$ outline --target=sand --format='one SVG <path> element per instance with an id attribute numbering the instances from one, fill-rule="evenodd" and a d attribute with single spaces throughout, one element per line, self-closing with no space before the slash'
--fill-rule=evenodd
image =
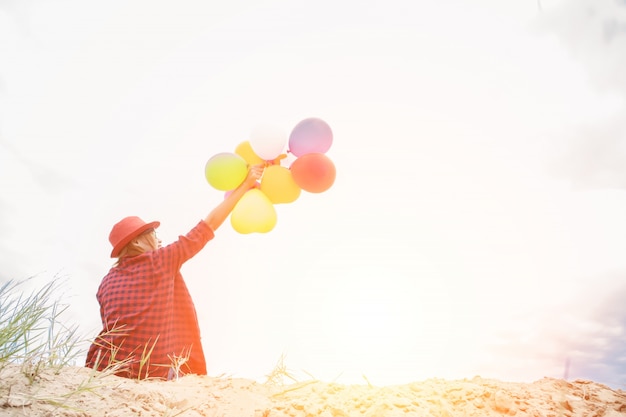
<path id="1" fill-rule="evenodd" d="M 609 417 L 626 416 L 626 392 L 587 380 L 566 381 L 547 377 L 532 383 L 507 382 L 479 377 L 460 380 L 432 379 L 394 386 L 349 385 L 311 380 L 287 384 L 277 383 L 269 384 L 238 378 L 187 375 L 175 381 L 136 381 L 110 375 L 104 376 L 89 369 L 78 367 L 66 367 L 56 372 L 48 368 L 36 376 L 27 377 L 17 365 L 11 365 L 0 371 L 0 416 L 105 416 L 110 417 L 133 416 L 183 416 L 187 417 L 208 416 L 274 417 L 285 416 L 299 417 L 316 416 L 330 417 L 461 416 L 552 416 Z"/>

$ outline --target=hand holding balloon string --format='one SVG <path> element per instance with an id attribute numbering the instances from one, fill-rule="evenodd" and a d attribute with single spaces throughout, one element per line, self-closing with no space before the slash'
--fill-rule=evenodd
<path id="1" fill-rule="evenodd" d="M 263 175 L 265 168 L 265 164 L 257 164 L 249 167 L 246 179 L 245 180 L 245 184 L 250 188 L 254 188 L 258 185 L 258 181 L 260 181 Z"/>

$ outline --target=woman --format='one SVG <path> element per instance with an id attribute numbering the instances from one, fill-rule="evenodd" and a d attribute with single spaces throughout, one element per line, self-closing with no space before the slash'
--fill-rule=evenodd
<path id="1" fill-rule="evenodd" d="M 148 223 L 134 216 L 124 218 L 112 228 L 109 239 L 113 247 L 110 257 L 119 259 L 101 282 L 97 293 L 103 329 L 90 347 L 86 361 L 86 366 L 97 370 L 114 369 L 117 375 L 135 379 L 154 378 L 170 379 L 188 373 L 203 375 L 207 373 L 195 308 L 180 271 L 181 266 L 200 251 L 214 236 L 214 232 L 223 223 L 239 200 L 249 189 L 254 187 L 263 173 L 263 165 L 251 167 L 245 180 L 188 233 L 169 245 L 163 247 L 154 230 L 161 224 L 157 221 Z"/>

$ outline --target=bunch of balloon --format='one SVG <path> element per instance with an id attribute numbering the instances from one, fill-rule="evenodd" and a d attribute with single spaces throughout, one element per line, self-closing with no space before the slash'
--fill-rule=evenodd
<path id="1" fill-rule="evenodd" d="M 219 153 L 210 158 L 205 167 L 205 176 L 210 185 L 217 189 L 228 193 L 240 185 L 246 177 L 249 165 L 265 164 L 263 177 L 257 187 L 246 192 L 236 205 L 231 214 L 231 225 L 238 233 L 267 233 L 273 229 L 277 221 L 277 216 L 274 205 L 292 203 L 298 199 L 302 190 L 313 193 L 320 193 L 330 188 L 335 181 L 336 171 L 334 164 L 325 154 L 332 144 L 333 136 L 330 126 L 319 118 L 309 118 L 301 121 L 293 129 L 288 137 L 282 130 L 272 126 L 259 126 L 253 130 L 248 141 L 241 142 L 232 153 Z"/>

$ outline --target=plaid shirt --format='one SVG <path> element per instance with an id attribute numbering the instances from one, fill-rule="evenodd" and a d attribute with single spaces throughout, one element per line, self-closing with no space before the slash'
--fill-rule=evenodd
<path id="1" fill-rule="evenodd" d="M 101 370 L 120 361 L 124 363 L 118 375 L 133 378 L 143 379 L 148 377 L 167 378 L 172 376 L 172 359 L 189 357 L 179 371 L 185 373 L 206 374 L 206 364 L 201 344 L 198 322 L 194 305 L 180 271 L 182 264 L 198 253 L 215 234 L 202 220 L 186 235 L 169 245 L 137 256 L 120 258 L 118 264 L 113 267 L 103 279 L 97 293 L 103 329 L 90 347 L 85 366 Z"/>

